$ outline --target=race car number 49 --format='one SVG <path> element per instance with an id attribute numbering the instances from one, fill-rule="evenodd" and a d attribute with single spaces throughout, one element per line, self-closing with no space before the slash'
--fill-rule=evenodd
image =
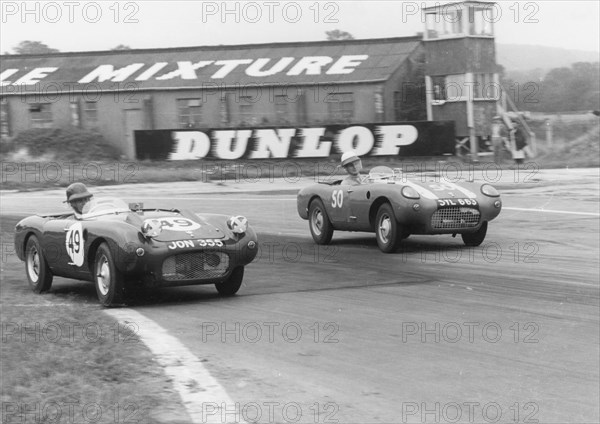
<path id="1" fill-rule="evenodd" d="M 439 207 L 462 206 L 476 206 L 478 205 L 477 200 L 473 199 L 464 198 L 460 198 L 458 199 L 439 199 L 437 200 L 438 204 Z"/>

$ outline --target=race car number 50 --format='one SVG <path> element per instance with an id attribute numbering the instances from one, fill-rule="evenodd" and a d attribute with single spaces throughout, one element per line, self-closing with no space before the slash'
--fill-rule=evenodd
<path id="1" fill-rule="evenodd" d="M 453 206 L 476 206 L 478 205 L 477 201 L 478 200 L 465 198 L 465 199 L 460 198 L 458 199 L 439 199 L 437 200 L 438 204 L 438 206 L 442 207 Z"/>
<path id="2" fill-rule="evenodd" d="M 332 193 L 332 208 L 340 208 L 342 207 L 344 198 L 343 197 L 343 190 L 334 190 Z"/>

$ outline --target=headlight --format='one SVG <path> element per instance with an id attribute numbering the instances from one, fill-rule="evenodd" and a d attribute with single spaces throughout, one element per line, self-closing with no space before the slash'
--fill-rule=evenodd
<path id="1" fill-rule="evenodd" d="M 498 191 L 492 186 L 488 184 L 483 184 L 480 189 L 483 194 L 487 196 L 494 197 L 499 197 L 500 195 Z"/>
<path id="2" fill-rule="evenodd" d="M 401 192 L 404 197 L 412 199 L 419 199 L 420 197 L 419 193 L 413 188 L 409 186 L 404 186 Z"/>
<path id="3" fill-rule="evenodd" d="M 233 216 L 228 219 L 227 224 L 228 228 L 234 233 L 238 234 L 242 234 L 246 232 L 248 225 L 248 221 L 246 217 L 242 216 Z"/>
<path id="4" fill-rule="evenodd" d="M 141 230 L 144 235 L 148 237 L 155 237 L 159 235 L 162 231 L 162 225 L 159 220 L 153 219 L 149 219 L 144 221 L 142 225 Z"/>

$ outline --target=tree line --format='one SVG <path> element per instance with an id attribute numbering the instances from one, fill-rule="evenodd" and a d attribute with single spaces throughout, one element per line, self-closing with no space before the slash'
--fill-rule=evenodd
<path id="1" fill-rule="evenodd" d="M 501 70 L 501 81 L 504 88 L 519 110 L 550 113 L 555 112 L 600 110 L 600 62 L 577 62 L 568 67 L 553 68 L 545 74 L 539 69 L 517 73 L 507 78 Z"/>

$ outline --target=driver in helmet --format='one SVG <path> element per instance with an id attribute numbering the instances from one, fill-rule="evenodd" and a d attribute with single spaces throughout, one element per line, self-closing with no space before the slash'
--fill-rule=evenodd
<path id="1" fill-rule="evenodd" d="M 93 196 L 88 190 L 86 186 L 82 183 L 77 182 L 68 186 L 66 193 L 67 199 L 64 203 L 68 203 L 74 211 L 76 215 L 81 215 L 84 207 L 91 199 Z"/>
<path id="2" fill-rule="evenodd" d="M 342 182 L 342 184 L 357 185 L 362 184 L 362 179 L 359 172 L 362 170 L 362 162 L 360 158 L 352 151 L 348 151 L 343 154 L 341 160 L 341 165 L 346 171 L 348 175 Z"/>

